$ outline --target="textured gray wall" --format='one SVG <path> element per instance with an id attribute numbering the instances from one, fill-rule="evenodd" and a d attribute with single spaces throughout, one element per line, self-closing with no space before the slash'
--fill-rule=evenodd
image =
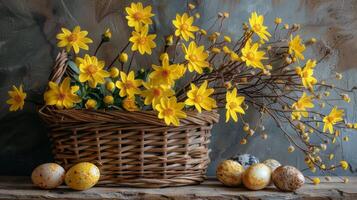
<path id="1" fill-rule="evenodd" d="M 90 32 L 90 37 L 99 42 L 98 37 L 107 26 L 113 30 L 113 42 L 105 45 L 100 55 L 103 59 L 108 60 L 114 57 L 119 48 L 123 46 L 129 35 L 129 31 L 126 27 L 123 9 L 131 1 L 69 0 L 26 0 L 2 0 L 0 4 L 0 72 L 0 120 L 0 174 L 8 174 L 13 175 L 28 174 L 37 164 L 51 160 L 50 148 L 45 129 L 37 115 L 35 106 L 28 104 L 23 112 L 13 113 L 8 112 L 8 106 L 4 103 L 7 98 L 7 91 L 11 85 L 24 83 L 27 90 L 31 90 L 30 96 L 36 96 L 46 84 L 53 60 L 58 51 L 55 45 L 55 36 L 61 26 L 72 27 L 78 24 Z M 218 11 L 229 11 L 231 15 L 225 32 L 233 37 L 239 34 L 242 22 L 246 21 L 251 11 L 257 11 L 266 15 L 266 21 L 271 24 L 276 16 L 282 17 L 286 23 L 300 23 L 302 27 L 302 33 L 309 37 L 313 36 L 321 39 L 317 47 L 311 52 L 309 57 L 318 57 L 321 49 L 331 48 L 333 53 L 329 58 L 318 67 L 319 75 L 326 77 L 331 76 L 331 70 L 344 72 L 345 79 L 338 84 L 349 88 L 353 85 L 357 85 L 356 61 L 357 45 L 357 30 L 356 11 L 357 1 L 352 0 L 226 0 L 201 0 L 199 8 L 202 18 L 196 22 L 206 28 L 212 23 Z M 257 134 L 250 140 L 248 145 L 238 145 L 243 135 L 240 131 L 242 124 L 220 123 L 216 125 L 213 131 L 211 156 L 212 160 L 209 170 L 210 175 L 214 174 L 215 168 L 218 162 L 237 153 L 251 153 L 263 160 L 267 158 L 275 158 L 286 164 L 297 165 L 300 169 L 304 168 L 303 157 L 299 152 L 288 154 L 286 150 L 289 145 L 286 140 L 269 119 L 267 123 L 268 140 L 264 141 Z M 158 38 L 169 33 L 172 28 L 170 19 L 174 17 L 176 12 L 182 12 L 186 9 L 184 0 L 155 0 L 157 1 L 144 1 L 153 5 L 155 14 L 154 20 Z M 328 150 L 350 161 L 355 171 L 357 162 L 356 146 L 357 136 L 353 135 L 349 143 L 344 143 L 343 154 L 338 145 Z M 356 96 L 353 96 L 349 107 L 345 107 L 349 121 L 357 121 L 355 109 Z M 150 56 L 141 58 L 134 63 L 138 66 L 144 66 L 151 62 Z M 245 117 L 254 123 L 255 117 L 254 113 L 249 113 Z M 354 171 L 336 171 L 340 175 L 351 174 Z"/>

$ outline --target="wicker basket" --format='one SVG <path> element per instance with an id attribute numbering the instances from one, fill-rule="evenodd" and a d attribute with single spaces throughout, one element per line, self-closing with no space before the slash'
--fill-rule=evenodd
<path id="1" fill-rule="evenodd" d="M 59 110 L 48 107 L 43 107 L 39 111 L 41 117 L 48 124 L 50 131 L 49 136 L 52 142 L 55 160 L 66 169 L 79 162 L 86 161 L 94 163 L 100 168 L 101 176 L 99 184 L 111 184 L 121 186 L 150 187 L 162 187 L 198 184 L 204 180 L 209 160 L 209 152 L 210 132 L 213 125 L 218 121 L 219 115 L 215 112 L 187 112 L 187 118 L 181 121 L 180 127 L 166 126 L 163 121 L 158 119 L 156 113 L 148 111 L 134 112 L 129 112 L 114 110 Z M 64 74 L 68 72 L 66 64 L 67 56 L 63 51 L 57 58 L 53 73 L 49 79 L 58 83 Z"/>

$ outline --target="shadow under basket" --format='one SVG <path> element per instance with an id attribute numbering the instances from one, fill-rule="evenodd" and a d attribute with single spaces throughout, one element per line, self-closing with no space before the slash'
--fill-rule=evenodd
<path id="1" fill-rule="evenodd" d="M 157 187 L 178 186 L 198 184 L 204 181 L 209 159 L 209 145 L 212 126 L 218 121 L 219 115 L 215 112 L 187 112 L 187 118 L 180 120 L 180 126 L 167 126 L 158 118 L 156 113 L 150 111 L 130 112 L 114 110 L 59 110 L 48 107 L 44 107 L 38 112 L 50 129 L 49 136 L 52 142 L 55 161 L 63 166 L 66 170 L 78 162 L 92 162 L 98 166 L 101 172 L 100 185 L 130 186 L 139 187 Z"/>

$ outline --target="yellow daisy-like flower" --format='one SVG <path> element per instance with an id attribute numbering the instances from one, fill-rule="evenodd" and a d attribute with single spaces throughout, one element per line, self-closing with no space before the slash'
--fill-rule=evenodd
<path id="1" fill-rule="evenodd" d="M 182 65 L 178 64 L 174 64 L 170 65 L 169 60 L 166 56 L 162 61 L 162 66 L 152 65 L 154 71 L 150 73 L 149 77 L 152 82 L 157 85 L 162 85 L 168 87 L 170 87 L 174 85 L 175 81 L 183 76 L 186 68 Z"/>
<path id="2" fill-rule="evenodd" d="M 289 49 L 288 51 L 290 55 L 294 54 L 294 56 L 298 59 L 304 60 L 305 58 L 303 54 L 302 54 L 305 50 L 305 46 L 302 42 L 302 40 L 299 35 L 297 35 L 293 38 L 291 34 L 291 39 L 289 43 Z"/>
<path id="3" fill-rule="evenodd" d="M 19 88 L 15 87 L 17 86 L 12 86 L 12 91 L 9 91 L 8 94 L 11 97 L 5 102 L 10 105 L 9 111 L 13 111 L 22 110 L 25 102 L 23 101 L 26 99 L 27 95 L 23 90 L 23 88 L 21 84 Z"/>
<path id="4" fill-rule="evenodd" d="M 135 75 L 134 71 L 130 71 L 128 75 L 124 72 L 120 72 L 121 81 L 116 81 L 116 87 L 121 90 L 120 91 L 119 93 L 120 97 L 124 97 L 126 96 L 130 97 L 134 97 L 135 94 L 140 94 L 140 89 L 137 87 L 141 86 L 143 80 L 135 79 Z"/>
<path id="5" fill-rule="evenodd" d="M 202 74 L 203 72 L 203 68 L 208 67 L 209 67 L 209 62 L 207 61 L 206 60 L 208 56 L 208 54 L 209 53 L 205 52 L 204 46 L 197 46 L 197 45 L 193 40 L 189 45 L 187 49 L 183 43 L 183 50 L 185 54 L 185 58 L 188 62 L 188 64 L 187 65 L 190 72 L 196 71 L 197 73 Z"/>
<path id="6" fill-rule="evenodd" d="M 343 121 L 344 111 L 345 110 L 340 110 L 335 106 L 328 115 L 323 118 L 324 125 L 323 130 L 325 133 L 327 129 L 331 133 L 333 133 L 334 129 L 333 130 L 333 125 L 341 121 Z"/>
<path id="7" fill-rule="evenodd" d="M 140 30 L 132 32 L 132 36 L 129 39 L 129 41 L 133 43 L 132 47 L 131 48 L 132 51 L 140 51 L 138 52 L 142 55 L 146 53 L 150 55 L 151 55 L 152 51 L 151 49 L 155 48 L 156 46 L 155 42 L 153 41 L 156 37 L 156 34 L 148 34 L 148 26 L 144 26 L 140 28 Z"/>
<path id="8" fill-rule="evenodd" d="M 241 105 L 244 101 L 245 97 L 243 96 L 237 96 L 237 90 L 235 87 L 232 92 L 227 91 L 226 96 L 226 122 L 228 122 L 231 116 L 236 123 L 238 121 L 237 112 L 243 114 L 245 114 L 245 112 L 241 106 Z"/>
<path id="9" fill-rule="evenodd" d="M 187 41 L 191 38 L 194 39 L 195 37 L 193 33 L 194 32 L 198 31 L 200 29 L 196 26 L 192 26 L 194 18 L 191 15 L 191 17 L 186 13 L 185 12 L 182 16 L 178 14 L 176 14 L 176 19 L 172 21 L 172 22 L 175 27 L 176 28 L 175 33 L 176 36 L 180 36 L 182 38 L 186 41 Z"/>
<path id="10" fill-rule="evenodd" d="M 151 81 L 147 82 L 142 85 L 147 89 L 143 91 L 142 91 L 141 95 L 145 98 L 144 103 L 145 105 L 149 105 L 152 104 L 153 106 L 154 109 L 156 105 L 160 103 L 160 99 L 164 97 L 169 97 L 174 95 L 175 93 L 172 89 L 163 85 L 159 85 L 155 84 Z"/>
<path id="11" fill-rule="evenodd" d="M 312 181 L 314 185 L 316 185 L 320 184 L 321 180 L 319 179 L 321 178 L 315 177 L 311 179 L 313 180 Z"/>
<path id="12" fill-rule="evenodd" d="M 150 5 L 144 8 L 141 2 L 138 3 L 131 3 L 130 7 L 126 7 L 125 9 L 127 14 L 126 18 L 128 21 L 128 25 L 129 27 L 133 27 L 136 29 L 134 30 L 139 30 L 142 25 L 148 25 L 152 24 L 152 22 L 151 17 L 155 15 L 153 14 L 152 13 L 152 8 Z"/>
<path id="13" fill-rule="evenodd" d="M 263 60 L 268 58 L 263 56 L 265 56 L 265 52 L 264 51 L 260 51 L 258 50 L 259 46 L 259 44 L 257 43 L 252 44 L 249 40 L 245 45 L 241 52 L 242 52 L 241 60 L 245 61 L 245 62 L 247 66 L 251 66 L 254 68 L 256 68 L 265 69 L 263 64 L 262 61 Z"/>
<path id="14" fill-rule="evenodd" d="M 202 108 L 208 111 L 210 111 L 214 108 L 217 108 L 216 102 L 214 98 L 209 97 L 214 91 L 215 90 L 211 88 L 207 88 L 209 82 L 205 81 L 204 82 L 199 88 L 193 84 L 191 82 L 191 90 L 187 92 L 188 99 L 185 102 L 186 105 L 191 106 L 195 106 L 199 113 L 201 113 L 202 109 Z"/>
<path id="15" fill-rule="evenodd" d="M 313 85 L 315 85 L 317 82 L 317 80 L 314 76 L 313 78 L 314 69 L 316 65 L 316 61 L 315 60 L 311 60 L 309 59 L 306 64 L 304 68 L 298 67 L 295 70 L 296 72 L 300 77 L 302 81 L 304 87 L 308 89 L 312 89 Z"/>
<path id="16" fill-rule="evenodd" d="M 88 99 L 85 104 L 85 108 L 88 109 L 95 109 L 97 106 L 97 101 L 93 99 Z"/>
<path id="17" fill-rule="evenodd" d="M 82 60 L 80 61 L 79 68 L 80 72 L 79 76 L 79 80 L 80 82 L 84 82 L 88 81 L 88 83 L 91 88 L 96 88 L 97 84 L 101 84 L 105 83 L 105 78 L 110 76 L 109 72 L 108 72 L 104 70 L 103 69 L 105 65 L 104 61 L 98 60 L 97 57 L 86 54 Z"/>
<path id="18" fill-rule="evenodd" d="M 314 107 L 313 100 L 313 96 L 306 96 L 308 95 L 304 92 L 303 94 L 298 101 L 292 104 L 292 108 L 295 110 L 292 113 L 292 119 L 296 120 L 300 120 L 301 118 L 301 116 L 306 117 L 308 117 L 308 111 L 305 110 L 308 108 L 312 108 Z"/>
<path id="19" fill-rule="evenodd" d="M 81 98 L 76 94 L 75 93 L 79 90 L 79 86 L 71 86 L 70 83 L 71 79 L 68 77 L 63 80 L 63 82 L 59 85 L 51 81 L 49 83 L 49 90 L 45 92 L 44 97 L 44 98 L 46 105 L 53 105 L 60 109 L 67 108 L 65 109 L 73 108 L 75 104 L 80 102 Z"/>
<path id="20" fill-rule="evenodd" d="M 347 170 L 349 166 L 348 162 L 344 160 L 341 160 L 340 163 L 341 167 L 343 170 Z"/>
<path id="21" fill-rule="evenodd" d="M 137 111 L 139 111 L 139 109 L 137 105 L 136 106 L 135 98 L 133 97 L 127 97 L 123 100 L 122 104 L 123 108 L 128 111 L 132 112 Z"/>
<path id="22" fill-rule="evenodd" d="M 87 44 L 88 43 L 93 43 L 93 42 L 90 38 L 86 37 L 88 33 L 87 31 L 81 31 L 81 30 L 80 26 L 76 26 L 73 30 L 72 32 L 69 30 L 65 28 L 62 28 L 62 33 L 57 34 L 56 37 L 59 41 L 57 44 L 58 47 L 66 47 L 67 52 L 69 52 L 72 47 L 73 49 L 76 54 L 79 53 L 79 49 L 82 48 L 80 49 L 88 50 L 89 48 Z"/>
<path id="23" fill-rule="evenodd" d="M 179 119 L 182 118 L 186 118 L 186 113 L 183 111 L 181 110 L 184 108 L 185 104 L 181 102 L 178 103 L 175 96 L 169 98 L 168 97 L 164 97 L 160 99 L 160 104 L 156 104 L 155 108 L 158 112 L 158 118 L 160 119 L 164 119 L 165 123 L 168 125 L 172 124 L 171 123 L 176 126 L 179 126 Z"/>
<path id="24" fill-rule="evenodd" d="M 270 40 L 267 38 L 272 36 L 271 35 L 267 30 L 267 26 L 264 26 L 264 17 L 263 15 L 259 15 L 255 12 L 254 12 L 252 13 L 251 14 L 251 18 L 250 16 L 249 21 L 252 31 L 257 34 L 260 38 L 261 39 L 266 41 Z"/>

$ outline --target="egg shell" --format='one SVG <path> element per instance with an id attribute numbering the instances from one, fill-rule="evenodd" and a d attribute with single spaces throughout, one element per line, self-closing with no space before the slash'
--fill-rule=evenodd
<path id="1" fill-rule="evenodd" d="M 269 185 L 271 178 L 271 170 L 269 167 L 262 163 L 259 163 L 252 165 L 244 172 L 243 177 L 243 183 L 245 187 L 251 190 L 259 190 L 264 188 Z"/>
<path id="2" fill-rule="evenodd" d="M 281 164 L 276 160 L 272 159 L 268 159 L 262 162 L 262 163 L 266 165 L 270 168 L 273 173 L 275 169 L 281 166 Z M 272 178 L 269 184 L 269 185 L 273 185 L 273 183 Z"/>
<path id="3" fill-rule="evenodd" d="M 40 165 L 33 170 L 31 177 L 33 184 L 43 189 L 53 189 L 57 187 L 63 183 L 65 175 L 65 171 L 64 168 L 59 165 L 55 163 L 46 163 Z"/>
<path id="4" fill-rule="evenodd" d="M 300 188 L 305 183 L 305 179 L 302 173 L 296 168 L 292 166 L 279 166 L 272 174 L 272 179 L 275 186 L 279 189 L 283 191 L 294 191 Z"/>
<path id="5" fill-rule="evenodd" d="M 83 162 L 75 165 L 71 167 L 68 171 L 65 176 L 65 183 L 71 188 L 75 190 L 85 190 L 89 189 L 95 185 L 98 181 L 100 177 L 100 172 L 98 168 L 98 167 L 91 163 L 87 162 Z"/>
<path id="6" fill-rule="evenodd" d="M 223 183 L 224 185 L 229 186 L 237 186 L 241 185 L 242 181 L 241 178 L 244 171 L 244 168 L 238 162 L 231 160 L 223 160 L 218 166 L 216 171 L 216 175 L 219 181 Z"/>
<path id="7" fill-rule="evenodd" d="M 244 168 L 245 169 L 246 169 L 250 166 L 254 164 L 259 163 L 259 159 L 256 157 L 250 154 L 238 154 L 238 155 L 231 157 L 230 160 L 233 160 L 241 164 Z"/>

